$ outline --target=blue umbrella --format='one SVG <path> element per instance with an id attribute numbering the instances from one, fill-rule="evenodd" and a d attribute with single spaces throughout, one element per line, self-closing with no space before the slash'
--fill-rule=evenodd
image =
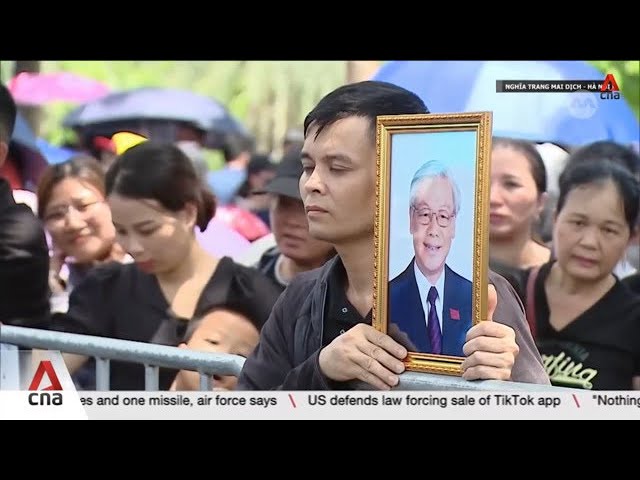
<path id="1" fill-rule="evenodd" d="M 20 112 L 18 112 L 14 128 L 11 139 L 11 141 L 16 143 L 23 147 L 32 149 L 37 152 L 39 152 L 37 144 L 37 138 L 27 121 Z"/>
<path id="2" fill-rule="evenodd" d="M 62 123 L 66 126 L 75 128 L 92 126 L 98 124 L 135 120 L 162 120 L 188 122 L 205 131 L 213 130 L 217 128 L 238 128 L 238 122 L 232 119 L 227 109 L 220 103 L 213 99 L 190 92 L 176 89 L 153 87 L 144 87 L 136 89 L 109 94 L 101 98 L 83 105 L 69 113 Z"/>
<path id="3" fill-rule="evenodd" d="M 61 147 L 56 146 L 49 143 L 45 139 L 37 138 L 37 144 L 41 152 L 44 156 L 49 164 L 57 164 L 62 163 L 68 160 L 78 153 L 72 149 Z"/>
<path id="4" fill-rule="evenodd" d="M 47 161 L 40 151 L 37 142 L 37 138 L 25 118 L 19 113 L 18 113 L 11 139 L 10 146 L 10 151 L 12 156 L 16 161 L 20 170 L 26 190 L 35 190 L 40 176 L 47 165 Z"/>
<path id="5" fill-rule="evenodd" d="M 422 98 L 432 113 L 483 111 L 493 111 L 493 135 L 506 136 L 541 142 L 552 142 L 576 146 L 599 140 L 610 140 L 625 144 L 638 142 L 640 134 L 640 124 L 624 98 L 604 100 L 596 93 L 496 93 L 496 80 L 604 80 L 604 74 L 585 62 L 575 61 L 391 61 L 381 67 L 373 79 L 396 84 L 414 92 Z"/>

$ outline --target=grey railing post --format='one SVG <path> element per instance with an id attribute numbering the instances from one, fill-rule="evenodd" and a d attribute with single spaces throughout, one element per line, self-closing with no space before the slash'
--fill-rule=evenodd
<path id="1" fill-rule="evenodd" d="M 110 388 L 110 360 L 106 358 L 97 357 L 95 358 L 96 364 L 96 390 L 101 391 L 108 391 Z"/>
<path id="2" fill-rule="evenodd" d="M 145 391 L 155 391 L 159 390 L 159 367 L 152 365 L 145 365 Z"/>

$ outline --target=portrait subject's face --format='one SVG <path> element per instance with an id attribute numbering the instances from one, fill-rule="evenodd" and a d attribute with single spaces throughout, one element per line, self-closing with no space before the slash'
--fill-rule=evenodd
<path id="1" fill-rule="evenodd" d="M 316 129 L 313 125 L 308 129 L 301 156 L 303 167 L 303 173 L 300 179 L 300 192 L 305 208 L 311 236 L 317 239 L 336 244 L 352 241 L 373 236 L 376 194 L 376 161 L 375 138 L 371 135 L 369 119 L 361 117 L 349 117 L 339 120 L 324 128 L 316 139 Z"/>
<path id="2" fill-rule="evenodd" d="M 431 283 L 435 283 L 438 279 L 442 272 L 455 234 L 455 207 L 452 187 L 448 179 L 442 178 L 427 178 L 418 185 L 410 210 L 410 231 L 413 237 L 413 241 L 416 263 L 419 269 Z"/>

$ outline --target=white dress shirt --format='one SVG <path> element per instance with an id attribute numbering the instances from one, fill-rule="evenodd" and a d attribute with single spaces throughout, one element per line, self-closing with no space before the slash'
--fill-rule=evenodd
<path id="1" fill-rule="evenodd" d="M 425 321 L 428 326 L 429 310 L 431 308 L 427 299 L 429 290 L 433 286 L 437 289 L 438 295 L 435 302 L 436 310 L 440 324 L 440 330 L 443 334 L 443 303 L 444 289 L 445 271 L 443 270 L 435 285 L 431 284 L 419 269 L 416 263 L 414 261 L 414 272 L 418 288 L 422 306 L 425 314 Z"/>

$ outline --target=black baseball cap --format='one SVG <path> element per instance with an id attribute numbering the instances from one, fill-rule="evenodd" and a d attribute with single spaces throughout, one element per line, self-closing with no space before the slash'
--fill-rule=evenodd
<path id="1" fill-rule="evenodd" d="M 301 149 L 294 149 L 285 155 L 277 167 L 275 177 L 267 183 L 263 189 L 252 193 L 259 194 L 270 193 L 290 197 L 296 199 L 301 200 L 299 189 L 299 180 L 303 172 L 303 168 L 301 162 Z"/>

